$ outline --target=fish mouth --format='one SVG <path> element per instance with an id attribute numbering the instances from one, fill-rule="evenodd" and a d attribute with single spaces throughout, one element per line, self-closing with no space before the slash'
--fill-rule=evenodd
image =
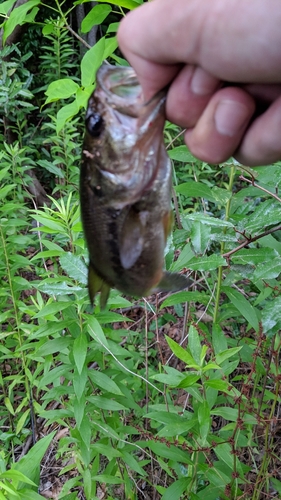
<path id="1" fill-rule="evenodd" d="M 121 67 L 109 65 L 104 63 L 100 68 L 97 74 L 97 83 L 104 93 L 106 97 L 107 104 L 120 113 L 135 118 L 141 118 L 141 122 L 148 120 L 151 122 L 155 120 L 165 102 L 166 91 L 161 91 L 154 96 L 148 101 L 144 101 L 142 89 L 135 72 L 132 67 Z M 143 127 L 143 122 L 141 126 Z"/>

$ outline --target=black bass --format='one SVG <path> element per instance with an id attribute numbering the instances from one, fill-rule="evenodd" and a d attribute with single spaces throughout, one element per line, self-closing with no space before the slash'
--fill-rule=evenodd
<path id="1" fill-rule="evenodd" d="M 154 291 L 176 291 L 187 287 L 191 283 L 184 276 L 163 271 L 165 245 L 172 227 L 171 196 L 171 165 L 164 146 L 163 139 L 165 92 L 160 92 L 148 102 L 143 102 L 142 92 L 133 69 L 129 67 L 117 67 L 105 64 L 98 70 L 96 88 L 89 101 L 86 117 L 86 130 L 83 147 L 80 181 L 80 194 L 82 221 L 90 258 L 88 283 L 90 299 L 92 303 L 97 292 L 101 292 L 100 301 L 101 307 L 105 307 L 111 286 L 126 294 L 139 297 L 148 295 Z"/>

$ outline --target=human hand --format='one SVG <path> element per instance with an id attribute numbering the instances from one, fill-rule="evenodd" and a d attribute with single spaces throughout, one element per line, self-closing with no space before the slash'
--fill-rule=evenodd
<path id="1" fill-rule="evenodd" d="M 166 105 L 167 119 L 187 129 L 185 136 L 186 143 L 192 153 L 199 158 L 210 163 L 221 163 L 233 155 L 242 163 L 253 166 L 269 164 L 281 159 L 281 32 L 280 28 L 281 14 L 281 4 L 279 0 L 214 0 L 154 0 L 129 13 L 121 23 L 118 34 L 120 48 L 136 72 L 147 99 L 170 83 Z"/>

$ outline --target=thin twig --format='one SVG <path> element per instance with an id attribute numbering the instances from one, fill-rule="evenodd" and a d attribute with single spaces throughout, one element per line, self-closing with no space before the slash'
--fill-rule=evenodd
<path id="1" fill-rule="evenodd" d="M 170 142 L 166 147 L 166 150 L 168 150 L 168 149 L 179 137 L 185 133 L 186 129 L 185 127 L 184 129 L 179 132 Z"/>
<path id="2" fill-rule="evenodd" d="M 262 233 L 261 234 L 251 238 L 248 238 L 242 243 L 237 247 L 230 251 L 222 255 L 225 258 L 229 258 L 230 256 L 238 251 L 251 243 L 252 243 L 263 237 L 273 233 L 276 231 L 281 230 L 281 225 L 279 225 Z"/>
<path id="3" fill-rule="evenodd" d="M 66 26 L 67 28 L 73 36 L 74 36 L 84 45 L 89 49 L 93 48 L 81 37 L 71 28 L 72 27 L 68 25 Z"/>
<path id="4" fill-rule="evenodd" d="M 278 201 L 281 203 L 281 199 L 275 194 L 265 188 L 264 188 L 257 184 L 253 178 L 251 180 L 246 178 L 242 175 L 241 176 L 240 174 L 239 179 L 244 181 L 250 184 L 258 189 L 259 189 L 273 197 Z"/>

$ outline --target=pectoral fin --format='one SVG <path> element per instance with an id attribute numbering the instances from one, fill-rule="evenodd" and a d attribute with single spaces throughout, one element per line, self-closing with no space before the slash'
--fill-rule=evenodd
<path id="1" fill-rule="evenodd" d="M 190 287 L 192 283 L 193 282 L 184 276 L 179 274 L 166 272 L 163 272 L 163 276 L 158 284 L 154 290 L 158 292 L 163 291 L 169 292 L 167 291 L 174 292 Z"/>
<path id="2" fill-rule="evenodd" d="M 99 276 L 97 274 L 90 262 L 88 274 L 88 288 L 90 300 L 92 305 L 93 305 L 95 297 L 98 292 L 100 292 L 100 305 L 101 309 L 104 309 L 106 305 L 109 296 L 110 290 L 110 286 Z"/>
<path id="3" fill-rule="evenodd" d="M 137 212 L 133 209 L 130 209 L 124 222 L 122 229 L 120 240 L 120 245 L 119 249 L 120 253 L 120 259 L 123 269 L 130 269 L 136 262 L 142 253 L 144 242 L 145 228 L 149 214 L 145 211 Z"/>

